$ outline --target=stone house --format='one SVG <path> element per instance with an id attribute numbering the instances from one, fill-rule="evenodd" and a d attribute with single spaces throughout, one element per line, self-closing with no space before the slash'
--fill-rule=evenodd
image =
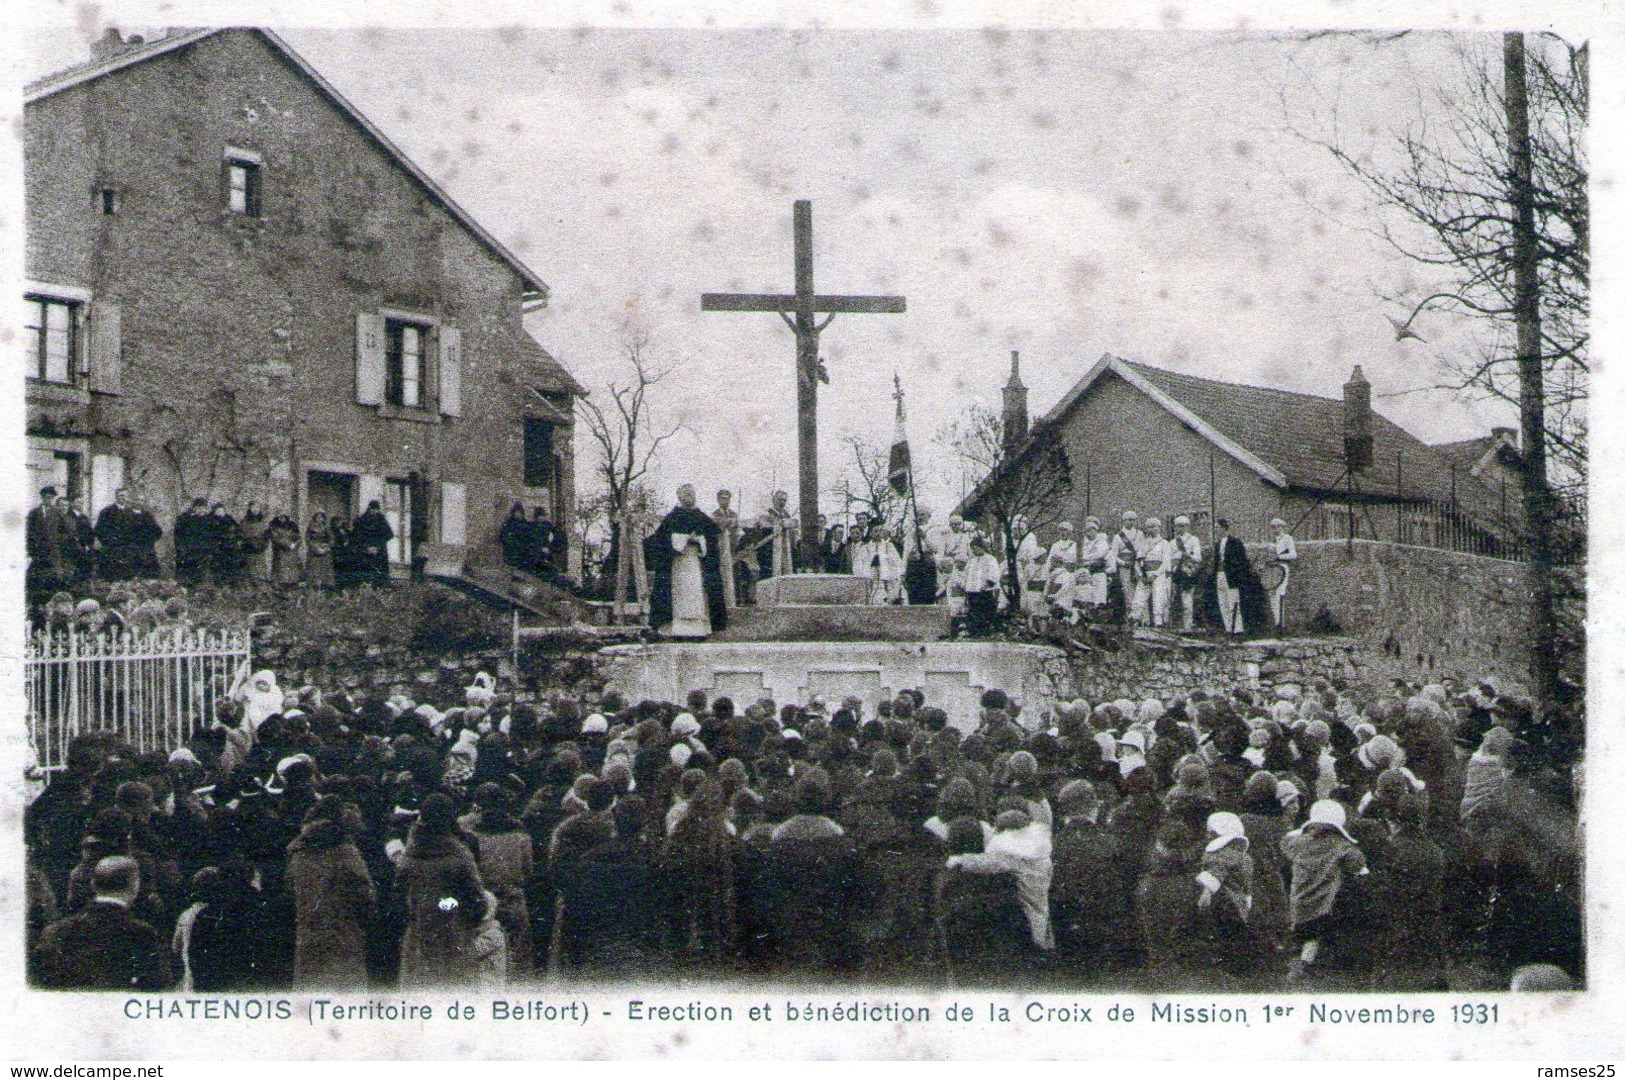
<path id="1" fill-rule="evenodd" d="M 1357 366 L 1338 398 L 1241 385 L 1169 371 L 1106 354 L 1028 431 L 1026 393 L 1015 367 L 1004 391 L 1005 463 L 965 499 L 960 512 L 976 517 L 1007 470 L 1020 470 L 1039 433 L 1058 436 L 1070 473 L 1070 491 L 1056 518 L 1080 523 L 1093 514 L 1109 532 L 1126 509 L 1169 523 L 1176 514 L 1189 515 L 1199 536 L 1210 537 L 1212 521 L 1221 516 L 1247 542 L 1266 539 L 1272 518 L 1285 519 L 1299 540 L 1372 540 L 1490 555 L 1515 555 L 1518 517 L 1516 442 L 1506 430 L 1467 444 L 1429 446 L 1370 408 L 1371 387 Z M 1347 469 L 1352 440 L 1359 448 L 1359 468 Z"/>
<path id="2" fill-rule="evenodd" d="M 583 388 L 524 330 L 523 314 L 546 303 L 548 287 L 275 33 L 255 27 L 174 31 L 147 42 L 108 32 L 89 63 L 36 82 L 25 90 L 26 275 L 22 356 L 26 377 L 28 464 L 34 489 L 50 481 L 86 499 L 92 516 L 124 485 L 150 503 L 165 528 L 193 496 L 222 501 L 238 516 L 253 498 L 306 522 L 316 508 L 349 517 L 379 498 L 398 533 L 391 560 L 402 569 L 429 543 L 461 548 L 491 542 L 512 501 L 548 505 L 566 530 L 573 512 L 572 406 Z"/>

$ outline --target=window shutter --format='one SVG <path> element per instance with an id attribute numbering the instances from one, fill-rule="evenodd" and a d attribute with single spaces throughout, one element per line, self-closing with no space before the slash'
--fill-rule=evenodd
<path id="1" fill-rule="evenodd" d="M 444 416 L 457 417 L 461 414 L 462 356 L 460 328 L 445 326 L 439 330 L 439 409 Z"/>
<path id="2" fill-rule="evenodd" d="M 440 517 L 440 539 L 443 544 L 454 545 L 464 545 L 466 541 L 466 486 L 460 483 L 443 482 L 439 485 L 441 494 Z"/>
<path id="3" fill-rule="evenodd" d="M 357 314 L 356 359 L 356 401 L 363 405 L 382 405 L 385 394 L 386 359 L 384 318 L 376 313 L 363 312 Z"/>
<path id="4" fill-rule="evenodd" d="M 366 510 L 371 501 L 378 500 L 382 505 L 385 483 L 382 477 L 374 475 L 362 475 L 357 478 L 357 505 L 354 510 L 357 517 Z"/>
<path id="5" fill-rule="evenodd" d="M 82 353 L 86 362 L 89 388 L 96 392 L 116 395 L 122 392 L 121 306 L 117 304 L 105 301 L 94 301 L 90 308 L 87 346 Z"/>

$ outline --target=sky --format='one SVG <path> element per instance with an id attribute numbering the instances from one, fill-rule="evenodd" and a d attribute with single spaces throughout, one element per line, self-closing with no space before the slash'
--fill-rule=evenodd
<path id="1" fill-rule="evenodd" d="M 680 426 L 649 477 L 659 502 L 681 482 L 736 491 L 747 515 L 761 510 L 775 486 L 795 492 L 794 337 L 775 315 L 701 313 L 701 292 L 792 290 L 791 203 L 812 200 L 818 291 L 906 295 L 907 314 L 838 316 L 821 341 L 832 383 L 820 389 L 820 457 L 826 491 L 845 467 L 847 436 L 890 443 L 893 373 L 902 378 L 922 503 L 943 513 L 962 491 L 962 469 L 933 437 L 973 404 L 996 408 L 1016 349 L 1035 419 L 1052 407 L 1103 352 L 1196 375 L 1336 397 L 1355 363 L 1373 383 L 1379 410 L 1430 443 L 1472 437 L 1517 420 L 1509 411 L 1447 392 L 1410 392 L 1438 381 L 1438 356 L 1475 347 L 1472 325 L 1429 311 L 1415 325 L 1428 342 L 1396 342 L 1389 322 L 1437 283 L 1375 236 L 1377 208 L 1314 139 L 1330 136 L 1381 159 L 1399 128 L 1433 118 L 1435 90 L 1461 83 L 1463 51 L 1498 47 L 1498 38 L 1418 33 L 1385 45 L 1347 36 L 1316 40 L 1185 32 L 967 30 L 316 29 L 272 26 L 550 286 L 550 303 L 527 321 L 532 334 L 596 395 L 628 374 L 618 343 L 627 320 L 650 334 L 649 357 L 672 372 L 653 394 L 660 422 Z M 24 48 L 31 76 L 80 60 L 95 23 L 31 33 Z M 578 492 L 591 493 L 594 448 L 578 439 Z"/>

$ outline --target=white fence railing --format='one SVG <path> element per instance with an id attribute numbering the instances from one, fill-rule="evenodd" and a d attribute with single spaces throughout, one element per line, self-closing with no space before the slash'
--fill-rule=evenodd
<path id="1" fill-rule="evenodd" d="M 42 767 L 55 771 L 65 764 L 68 741 L 78 732 L 113 731 L 139 751 L 171 750 L 183 744 L 198 726 L 210 718 L 214 700 L 229 691 L 238 668 L 251 660 L 251 631 L 164 627 L 148 632 L 89 633 L 30 627 L 26 637 L 25 674 L 30 738 Z"/>

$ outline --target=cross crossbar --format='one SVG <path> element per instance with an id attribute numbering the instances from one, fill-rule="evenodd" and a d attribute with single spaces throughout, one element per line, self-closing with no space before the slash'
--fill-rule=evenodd
<path id="1" fill-rule="evenodd" d="M 771 312 L 794 313 L 799 309 L 797 296 L 793 294 L 752 294 L 706 293 L 701 296 L 702 311 Z M 810 311 L 822 313 L 903 313 L 907 310 L 905 298 L 901 296 L 858 296 L 814 295 Z"/>
<path id="2" fill-rule="evenodd" d="M 904 296 L 865 296 L 817 295 L 814 289 L 811 202 L 797 199 L 793 207 L 795 292 L 791 294 L 754 294 L 704 293 L 701 298 L 701 310 L 717 312 L 777 312 L 796 336 L 796 355 L 801 538 L 808 543 L 818 540 L 817 388 L 820 378 L 826 378 L 818 353 L 819 335 L 838 313 L 905 313 Z M 815 312 L 827 315 L 822 321 L 814 318 Z"/>

